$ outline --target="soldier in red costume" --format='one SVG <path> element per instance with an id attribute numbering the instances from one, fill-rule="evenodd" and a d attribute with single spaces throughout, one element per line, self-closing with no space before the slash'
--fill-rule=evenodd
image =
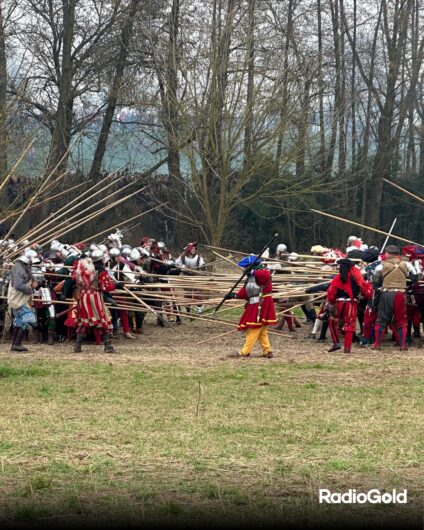
<path id="1" fill-rule="evenodd" d="M 329 322 L 329 326 L 333 341 L 333 346 L 327 351 L 332 352 L 341 349 L 339 338 L 338 326 L 340 321 L 343 323 L 344 339 L 344 353 L 351 353 L 351 347 L 356 325 L 357 307 L 358 296 L 361 294 L 367 299 L 371 299 L 373 292 L 372 286 L 368 281 L 364 280 L 359 270 L 351 260 L 345 258 L 339 260 L 339 273 L 331 280 L 330 285 L 327 291 L 327 305 L 330 316 Z"/>
<path id="2" fill-rule="evenodd" d="M 259 342 L 262 348 L 262 356 L 266 358 L 273 358 L 272 349 L 269 340 L 267 327 L 271 325 L 276 325 L 277 322 L 272 295 L 271 271 L 261 265 L 261 261 L 252 255 L 244 258 L 237 264 L 244 268 L 249 267 L 257 260 L 249 274 L 243 287 L 236 293 L 229 293 L 225 295 L 225 299 L 243 299 L 247 300 L 245 308 L 238 325 L 238 329 L 247 332 L 245 343 L 240 352 L 235 354 L 230 355 L 230 357 L 244 358 L 249 357 L 256 342 Z"/>
<path id="3" fill-rule="evenodd" d="M 77 303 L 75 322 L 77 326 L 76 333 L 76 342 L 74 350 L 75 354 L 81 352 L 81 346 L 88 328 L 93 328 L 96 330 L 103 330 L 104 351 L 107 353 L 114 353 L 115 351 L 112 345 L 111 338 L 111 333 L 113 329 L 110 312 L 104 302 L 103 293 L 113 291 L 121 286 L 112 280 L 104 266 L 102 258 L 103 254 L 101 250 L 93 250 L 91 258 L 86 257 L 79 260 L 73 274 L 73 278 L 81 289 L 81 293 Z"/>

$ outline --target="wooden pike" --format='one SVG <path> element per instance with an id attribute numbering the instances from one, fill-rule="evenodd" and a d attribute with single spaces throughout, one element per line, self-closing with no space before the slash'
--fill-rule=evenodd
<path id="1" fill-rule="evenodd" d="M 74 200 L 60 208 L 24 235 L 22 239 L 27 239 L 32 238 L 41 231 L 45 232 L 45 229 L 53 223 L 57 223 L 62 218 L 77 208 L 99 194 L 120 180 L 123 176 L 111 182 L 93 194 L 93 190 L 101 184 L 106 178 L 110 178 L 113 174 L 111 174 L 92 186 L 78 197 L 77 200 Z M 81 200 L 86 195 L 90 195 L 83 200 Z M 102 200 L 106 200 L 109 196 L 108 197 Z M 77 203 L 72 206 L 76 201 Z M 59 226 L 63 224 L 62 222 Z"/>
<path id="2" fill-rule="evenodd" d="M 71 191 L 73 191 L 85 185 L 85 182 L 83 182 L 68 189 L 56 194 L 51 197 L 48 197 L 40 201 L 36 204 L 30 207 L 28 210 L 35 208 L 47 201 L 53 200 Z M 19 214 L 22 210 L 24 208 L 20 209 L 21 210 L 11 212 L 10 214 L 1 221 L 0 222 L 4 222 L 9 219 L 9 218 L 14 217 Z"/>
<path id="3" fill-rule="evenodd" d="M 385 178 L 383 178 L 383 181 L 396 188 L 415 199 L 422 203 L 424 203 L 424 199 L 400 186 L 397 184 Z"/>
<path id="4" fill-rule="evenodd" d="M 58 162 L 47 177 L 43 181 L 40 187 L 30 200 L 28 204 L 9 230 L 4 239 L 8 238 L 27 211 L 32 205 L 41 193 L 46 188 L 50 181 L 50 180 L 55 173 L 58 168 L 68 155 L 72 147 L 82 134 L 82 130 L 75 139 L 73 143 L 68 148 L 62 156 Z"/>
<path id="5" fill-rule="evenodd" d="M 168 327 L 170 327 L 176 332 L 175 328 L 172 327 L 169 322 L 168 322 L 145 302 L 131 291 L 128 288 L 124 287 L 124 290 L 139 302 L 142 306 L 146 308 L 146 310 L 152 313 Z"/>
<path id="6" fill-rule="evenodd" d="M 377 233 L 381 234 L 385 236 L 390 235 L 392 238 L 421 247 L 422 245 L 418 243 L 402 237 L 374 228 L 352 221 L 324 212 L 313 209 L 309 210 L 321 215 L 340 221 L 360 227 Z"/>
<path id="7" fill-rule="evenodd" d="M 242 256 L 248 256 L 252 254 L 239 251 L 224 248 L 210 245 L 202 244 L 199 243 L 199 247 L 200 246 L 213 249 L 222 250 L 228 252 L 232 254 L 238 254 Z M 305 254 L 297 254 L 298 257 L 303 258 L 315 260 L 316 263 L 325 264 L 320 261 L 316 261 L 321 257 L 319 255 Z M 287 263 L 277 258 L 267 258 L 262 261 L 268 262 Z M 332 258 L 325 258 L 323 255 L 323 259 L 334 259 Z M 362 260 L 356 259 L 351 261 L 360 261 Z M 292 265 L 299 262 L 291 262 Z M 306 263 L 310 263 L 309 261 Z"/>
<path id="8" fill-rule="evenodd" d="M 58 227 L 56 225 L 54 228 L 43 233 L 43 241 L 47 242 L 50 239 L 55 238 L 54 233 L 57 233 L 57 229 L 64 226 L 70 226 L 69 222 L 74 221 L 72 226 L 80 226 L 82 223 L 87 222 L 97 215 L 96 211 L 92 212 L 92 211 L 97 205 L 110 199 L 110 197 L 119 193 L 128 186 L 123 187 L 123 188 L 112 193 L 108 196 L 101 199 L 92 205 L 77 213 L 61 222 Z M 115 201 L 109 205 L 105 206 L 100 210 L 102 213 L 113 207 L 115 207 L 136 194 L 141 192 L 147 187 L 143 187 L 143 188 L 132 193 L 122 198 Z M 86 218 L 76 219 L 81 215 L 87 212 L 87 211 L 91 211 Z M 45 228 L 43 226 L 43 231 Z"/>
<path id="9" fill-rule="evenodd" d="M 230 334 L 232 334 L 238 331 L 237 329 L 232 329 L 232 330 L 216 335 L 211 337 L 207 339 L 196 343 L 196 345 L 199 345 L 221 338 Z"/>
<path id="10" fill-rule="evenodd" d="M 212 249 L 212 253 L 218 256 L 224 260 L 229 263 L 233 266 L 234 266 L 239 270 L 242 268 L 236 264 L 229 259 L 225 257 L 217 252 L 213 250 Z"/>
<path id="11" fill-rule="evenodd" d="M 100 232 L 82 241 L 81 242 L 81 243 L 85 243 L 90 240 L 92 241 L 96 238 L 102 235 L 110 230 L 115 229 L 131 221 L 159 208 L 164 205 L 168 204 L 168 201 L 155 206 L 157 207 L 150 208 L 150 209 L 122 222 L 117 224 L 113 225 L 107 229 Z"/>
<path id="12" fill-rule="evenodd" d="M 289 308 L 283 311 L 276 313 L 278 315 L 276 316 L 286 314 L 296 308 L 299 307 L 305 303 L 306 302 L 302 302 L 302 303 L 292 306 Z M 317 300 L 326 296 L 326 293 L 321 293 L 321 294 L 313 298 L 314 299 L 309 301 L 309 302 L 313 302 Z"/>
<path id="13" fill-rule="evenodd" d="M 20 157 L 18 159 L 15 163 L 10 171 L 5 177 L 3 180 L 0 185 L 0 192 L 2 191 L 4 187 L 7 183 L 17 167 L 18 167 L 22 160 L 34 143 L 36 139 L 36 137 L 33 138 L 33 139 L 24 150 Z M 0 222 L 4 222 L 4 219 L 0 221 Z"/>
<path id="14" fill-rule="evenodd" d="M 71 231 L 77 227 L 82 225 L 90 221 L 106 212 L 108 210 L 120 204 L 126 200 L 126 196 L 101 209 L 93 213 L 89 214 L 85 217 L 77 220 L 70 224 L 64 223 L 67 225 L 66 228 L 53 233 L 49 232 L 49 236 L 46 238 L 37 242 L 41 245 L 46 243 L 53 238 L 57 238 Z M 60 226 L 64 226 L 62 222 Z"/>

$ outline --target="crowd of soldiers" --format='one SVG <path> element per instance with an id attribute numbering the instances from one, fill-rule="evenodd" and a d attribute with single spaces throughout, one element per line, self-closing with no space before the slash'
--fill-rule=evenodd
<path id="1" fill-rule="evenodd" d="M 165 244 L 150 237 L 142 237 L 139 246 L 133 247 L 123 242 L 123 234 L 117 230 L 100 243 L 87 246 L 81 243 L 67 244 L 54 239 L 47 250 L 26 241 L 18 244 L 12 239 L 0 240 L 3 262 L 0 320 L 3 333 L 11 332 L 11 351 L 28 351 L 24 344 L 31 329 L 37 341 L 51 345 L 66 341 L 73 342 L 75 352 L 81 352 L 84 341 L 91 338 L 98 344 L 103 343 L 105 352 L 115 352 L 111 340 L 121 333 L 125 339 L 132 340 L 142 333 L 146 311 L 156 307 L 157 325 L 165 326 L 163 302 L 138 300 L 147 309 L 135 311 L 125 307 L 118 293 L 149 282 L 167 282 L 166 277 L 205 269 L 205 260 L 198 252 L 198 243 L 188 243 L 177 258 L 173 258 Z M 342 335 L 344 352 L 351 352 L 353 343 L 381 350 L 384 333 L 390 329 L 401 350 L 406 350 L 413 337 L 421 336 L 420 326 L 424 316 L 424 296 L 421 285 L 423 249 L 412 245 L 401 248 L 389 244 L 383 251 L 363 243 L 359 237 L 351 236 L 344 251 L 315 244 L 309 252 L 321 265 L 317 268 L 325 273 L 323 280 L 306 287 L 302 303 L 272 295 L 272 275 L 286 274 L 289 282 L 293 265 L 298 262 L 299 255 L 289 251 L 284 243 L 278 244 L 270 262 L 264 254 L 261 260 L 246 257 L 237 264 L 242 268 L 252 268 L 241 291 L 227 294 L 225 299 L 242 298 L 246 300 L 245 310 L 238 327 L 250 336 L 238 356 L 249 356 L 256 341 L 263 342 L 263 356 L 273 357 L 265 328 L 270 325 L 282 329 L 286 322 L 290 332 L 301 326 L 300 317 L 289 309 L 295 304 L 301 307 L 305 321 L 311 323 L 310 339 L 325 342 L 329 330 L 332 342 L 329 352 L 340 350 Z M 167 320 L 181 325 L 181 308 L 168 301 Z M 201 316 L 204 310 L 201 295 L 196 303 L 186 307 L 194 315 Z M 324 303 L 316 300 L 316 293 L 323 293 Z M 275 314 L 273 303 L 281 310 Z M 10 327 L 5 315 L 11 315 Z"/>
<path id="2" fill-rule="evenodd" d="M 147 312 L 123 309 L 117 292 L 129 284 L 136 285 L 161 281 L 166 283 L 163 276 L 179 274 L 189 274 L 191 269 L 203 270 L 205 264 L 204 259 L 197 251 L 197 243 L 188 243 L 178 257 L 173 258 L 163 242 L 145 236 L 137 247 L 122 242 L 123 234 L 118 230 L 108 236 L 104 243 L 92 244 L 88 247 L 81 243 L 66 244 L 56 240 L 51 241 L 48 251 L 35 244 L 29 246 L 26 240 L 17 246 L 13 239 L 1 240 L 0 246 L 5 256 L 2 283 L 2 299 L 1 320 L 3 333 L 7 332 L 5 328 L 6 316 L 9 309 L 12 317 L 10 329 L 12 340 L 11 350 L 19 352 L 28 351 L 22 342 L 28 339 L 29 330 L 33 331 L 37 341 L 52 345 L 58 342 L 75 341 L 74 352 L 80 352 L 84 339 L 92 338 L 98 345 L 103 341 L 105 352 L 113 352 L 112 340 L 121 330 L 125 339 L 134 340 L 136 336 L 143 333 L 143 322 Z M 176 324 L 181 324 L 178 308 L 170 308 Z M 200 300 L 192 311 L 200 315 L 204 308 Z M 156 323 L 162 327 L 166 322 L 158 310 Z M 7 255 L 19 254 L 16 260 L 8 261 Z M 147 308 L 154 307 L 156 302 L 143 303 Z"/>
<path id="3" fill-rule="evenodd" d="M 319 308 L 301 305 L 307 319 L 314 323 L 309 337 L 321 343 L 327 340 L 327 333 L 329 329 L 332 342 L 329 353 L 342 349 L 340 334 L 343 334 L 343 348 L 345 353 L 350 353 L 354 342 L 361 347 L 370 347 L 375 350 L 381 350 L 383 337 L 387 330 L 392 330 L 392 339 L 403 352 L 412 344 L 413 337 L 421 338 L 421 324 L 424 320 L 424 291 L 422 281 L 424 258 L 424 248 L 414 245 L 408 245 L 401 248 L 395 245 L 389 245 L 380 251 L 377 247 L 365 245 L 359 237 L 350 236 L 345 251 L 317 245 L 312 246 L 311 254 L 317 256 L 322 263 L 321 270 L 330 273 L 330 278 L 305 289 L 305 293 L 312 296 L 318 293 L 325 293 L 325 301 L 319 304 Z M 286 245 L 281 244 L 276 253 L 283 262 L 297 262 L 297 253 L 288 253 Z M 281 317 L 278 327 L 281 329 L 286 321 L 290 331 L 295 331 L 296 317 L 289 311 Z M 289 301 L 283 299 L 283 308 L 290 307 Z M 279 266 L 276 272 L 284 272 L 284 267 Z"/>

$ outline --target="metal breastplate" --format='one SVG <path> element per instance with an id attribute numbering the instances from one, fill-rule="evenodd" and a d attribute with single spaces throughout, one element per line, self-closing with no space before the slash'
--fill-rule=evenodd
<path id="1" fill-rule="evenodd" d="M 261 288 L 257 284 L 254 276 L 250 276 L 246 284 L 246 291 L 248 298 L 249 305 L 250 304 L 259 303 L 260 299 Z"/>

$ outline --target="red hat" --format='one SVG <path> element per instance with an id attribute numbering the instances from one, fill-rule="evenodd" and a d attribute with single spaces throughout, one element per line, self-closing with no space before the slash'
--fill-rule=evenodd
<path id="1" fill-rule="evenodd" d="M 197 242 L 191 242 L 193 243 L 188 243 L 183 249 L 185 253 L 191 252 L 190 251 L 194 248 L 198 249 L 197 248 L 198 245 Z"/>

